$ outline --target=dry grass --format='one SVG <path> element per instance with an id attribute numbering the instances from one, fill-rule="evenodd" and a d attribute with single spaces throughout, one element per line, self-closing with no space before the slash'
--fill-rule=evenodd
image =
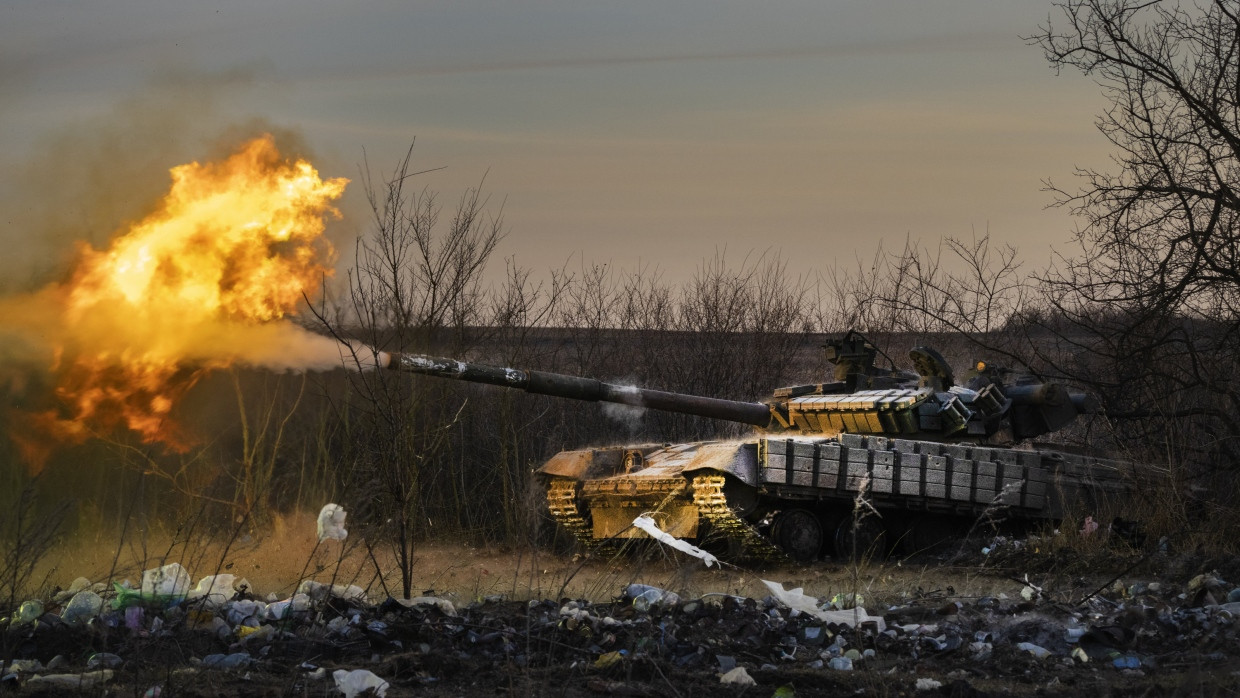
<path id="1" fill-rule="evenodd" d="M 464 544 L 434 543 L 416 547 L 413 592 L 444 596 L 460 603 L 497 595 L 516 600 L 565 597 L 604 601 L 618 596 L 627 584 L 642 583 L 669 589 L 688 599 L 708 594 L 727 594 L 757 598 L 768 596 L 762 580 L 778 581 L 787 588 L 803 587 L 806 593 L 826 600 L 838 594 L 860 593 L 871 609 L 920 595 L 945 595 L 949 586 L 958 597 L 1020 593 L 1016 583 L 969 568 L 950 568 L 894 562 L 832 563 L 776 565 L 759 570 L 733 567 L 707 568 L 699 561 L 652 547 L 637 555 L 601 556 L 585 560 L 570 555 L 529 548 L 472 547 Z M 247 579 L 256 595 L 288 596 L 303 578 L 360 585 L 376 598 L 385 596 L 383 583 L 376 577 L 376 564 L 386 578 L 387 589 L 399 589 L 399 574 L 392 554 L 376 547 L 372 555 L 360 541 L 360 533 L 354 529 L 344 547 L 335 540 L 316 545 L 314 516 L 307 513 L 275 518 L 269 532 L 232 541 L 200 539 L 189 541 L 161 532 L 133 536 L 122 544 L 79 538 L 67 541 L 50 551 L 34 578 L 47 581 L 48 588 L 26 590 L 28 596 L 48 596 L 55 587 L 66 588 L 79 575 L 96 581 L 140 581 L 142 570 L 179 561 L 195 579 L 222 571 Z"/>

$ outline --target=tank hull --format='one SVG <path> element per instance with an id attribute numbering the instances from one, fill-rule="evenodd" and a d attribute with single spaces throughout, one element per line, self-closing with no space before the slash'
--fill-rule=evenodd
<path id="1" fill-rule="evenodd" d="M 733 442 L 708 442 L 566 451 L 554 456 L 540 470 L 561 503 L 572 498 L 572 517 L 552 505 L 552 515 L 585 546 L 596 549 L 618 539 L 645 536 L 630 524 L 640 513 L 652 514 L 660 527 L 676 536 L 717 548 L 734 557 L 763 560 L 785 556 L 806 561 L 824 555 L 850 556 L 900 544 L 909 553 L 967 529 L 982 517 L 1019 522 L 1057 521 L 1074 514 L 1100 516 L 1115 512 L 1145 473 L 1135 464 L 1047 449 L 1021 449 L 843 434 L 833 437 L 765 437 Z"/>

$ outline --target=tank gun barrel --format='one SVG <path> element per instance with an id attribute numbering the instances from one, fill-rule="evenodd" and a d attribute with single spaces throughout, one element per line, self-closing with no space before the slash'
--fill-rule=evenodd
<path id="1" fill-rule="evenodd" d="M 1040 383 L 1024 385 L 1004 386 L 1003 391 L 1006 396 L 1012 399 L 1014 404 L 1019 405 L 1046 407 L 1057 407 L 1069 405 L 1079 414 L 1088 414 L 1097 412 L 1099 408 L 1097 400 L 1092 396 L 1082 392 L 1067 389 L 1057 384 L 1049 383 Z"/>
<path id="2" fill-rule="evenodd" d="M 598 380 L 548 372 L 499 367 L 447 358 L 407 353 L 383 353 L 378 356 L 378 365 L 394 370 L 519 389 L 531 393 L 595 402 L 609 402 L 665 411 L 694 415 L 764 427 L 770 425 L 772 418 L 770 409 L 766 404 L 736 401 L 611 384 Z"/>
<path id="3" fill-rule="evenodd" d="M 1003 387 L 1003 394 L 1013 401 L 1009 417 L 1015 434 L 1019 438 L 1030 438 L 1061 429 L 1071 423 L 1081 414 L 1098 412 L 1097 401 L 1087 394 L 1069 390 L 1061 385 L 1053 383 L 1038 383 Z"/>

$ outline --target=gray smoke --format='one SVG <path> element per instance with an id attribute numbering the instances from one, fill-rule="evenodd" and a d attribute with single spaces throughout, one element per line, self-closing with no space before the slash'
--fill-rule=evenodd
<path id="1" fill-rule="evenodd" d="M 617 403 L 603 403 L 602 412 L 608 420 L 626 429 L 631 436 L 642 430 L 646 408 Z M 638 388 L 634 385 L 637 381 L 637 377 L 631 375 L 608 382 L 623 388 L 632 388 L 635 392 Z"/>

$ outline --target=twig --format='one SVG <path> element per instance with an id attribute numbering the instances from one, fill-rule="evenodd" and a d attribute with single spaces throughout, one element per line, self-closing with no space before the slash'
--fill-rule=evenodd
<path id="1" fill-rule="evenodd" d="M 1149 553 L 1144 554 L 1131 565 L 1109 580 L 1104 584 L 1093 592 L 1082 598 L 1076 605 L 1081 606 L 1100 593 L 1141 564 L 1149 557 Z"/>
<path id="2" fill-rule="evenodd" d="M 661 670 L 658 664 L 659 663 L 652 658 L 650 660 L 651 667 L 652 666 L 667 685 L 672 694 L 678 697 L 682 696 L 676 689 L 672 683 Z"/>

